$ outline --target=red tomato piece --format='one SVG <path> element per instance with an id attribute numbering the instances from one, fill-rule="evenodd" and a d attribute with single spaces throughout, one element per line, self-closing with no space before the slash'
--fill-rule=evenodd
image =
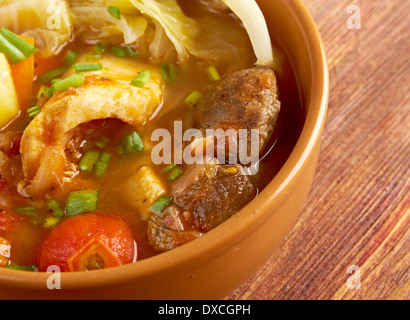
<path id="1" fill-rule="evenodd" d="M 137 246 L 132 231 L 125 222 L 121 218 L 109 215 L 96 213 L 87 213 L 89 214 L 80 215 L 69 218 L 56 227 L 43 242 L 40 249 L 38 265 L 39 271 L 46 271 L 49 266 L 58 266 L 62 272 L 73 271 L 85 271 L 112 267 L 134 262 L 136 259 Z"/>

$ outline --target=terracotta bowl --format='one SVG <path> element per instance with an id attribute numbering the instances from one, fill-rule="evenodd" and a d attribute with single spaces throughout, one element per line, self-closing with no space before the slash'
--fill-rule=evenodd
<path id="1" fill-rule="evenodd" d="M 235 216 L 201 238 L 172 251 L 129 265 L 98 271 L 61 274 L 61 290 L 47 288 L 47 281 L 52 281 L 49 274 L 0 269 L 0 299 L 196 299 L 222 299 L 246 282 L 269 258 L 280 245 L 294 224 L 305 203 L 314 174 L 317 162 L 321 134 L 326 115 L 328 95 L 328 71 L 322 43 L 317 27 L 301 0 L 258 0 L 273 35 L 285 49 L 293 66 L 300 89 L 301 99 L 306 112 L 304 128 L 294 150 L 281 170 L 259 196 Z"/>

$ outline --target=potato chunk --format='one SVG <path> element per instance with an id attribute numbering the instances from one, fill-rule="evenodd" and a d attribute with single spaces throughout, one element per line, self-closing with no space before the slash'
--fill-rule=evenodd
<path id="1" fill-rule="evenodd" d="M 133 208 L 137 209 L 143 215 L 142 218 L 147 221 L 149 214 L 149 208 L 157 199 L 166 194 L 166 188 L 164 184 L 158 176 L 153 169 L 147 166 L 143 166 L 126 182 L 124 186 L 124 190 L 127 194 L 127 198 Z"/>
<path id="2" fill-rule="evenodd" d="M 19 106 L 16 91 L 14 85 L 10 67 L 6 58 L 4 54 L 0 53 L 0 109 L 0 129 L 7 124 L 14 118 L 18 115 L 19 110 Z"/>

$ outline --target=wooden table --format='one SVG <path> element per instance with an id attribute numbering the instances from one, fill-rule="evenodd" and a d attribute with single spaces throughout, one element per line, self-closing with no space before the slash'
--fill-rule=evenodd
<path id="1" fill-rule="evenodd" d="M 237 299 L 410 299 L 410 283 L 409 279 L 410 259 L 410 65 L 410 0 L 304 0 L 320 29 L 327 52 L 330 74 L 330 97 L 328 118 L 324 131 L 321 153 L 316 175 L 306 206 L 297 223 L 281 247 L 258 273 L 228 298 Z M 346 22 L 352 15 L 347 13 L 347 8 L 354 3 L 359 5 L 361 16 L 361 29 L 349 29 Z M 360 267 L 358 273 L 348 273 L 350 265 Z M 352 279 L 359 276 L 361 280 L 353 283 Z"/>

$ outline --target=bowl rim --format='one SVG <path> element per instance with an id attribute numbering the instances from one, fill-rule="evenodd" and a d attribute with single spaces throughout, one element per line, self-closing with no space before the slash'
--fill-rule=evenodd
<path id="1" fill-rule="evenodd" d="M 275 177 L 258 195 L 259 202 L 254 200 L 239 212 L 221 225 L 199 238 L 176 249 L 142 260 L 137 263 L 124 265 L 119 267 L 87 272 L 61 273 L 61 280 L 64 284 L 64 290 L 83 289 L 91 286 L 96 288 L 116 283 L 126 282 L 130 279 L 141 278 L 154 274 L 159 274 L 162 270 L 182 265 L 199 264 L 205 256 L 207 261 L 221 254 L 237 243 L 239 234 L 248 234 L 265 221 L 280 204 L 284 197 L 285 193 L 293 187 L 300 171 L 305 165 L 320 137 L 326 118 L 329 90 L 329 78 L 327 62 L 323 42 L 316 24 L 308 9 L 301 0 L 287 0 L 287 4 L 299 21 L 308 50 L 312 72 L 311 76 L 312 88 L 310 94 L 310 105 L 315 106 L 308 109 L 304 126 L 295 147 L 287 160 Z M 29 272 L 0 268 L 0 285 L 5 285 L 17 288 L 34 289 L 43 289 L 51 273 L 41 272 Z"/>

